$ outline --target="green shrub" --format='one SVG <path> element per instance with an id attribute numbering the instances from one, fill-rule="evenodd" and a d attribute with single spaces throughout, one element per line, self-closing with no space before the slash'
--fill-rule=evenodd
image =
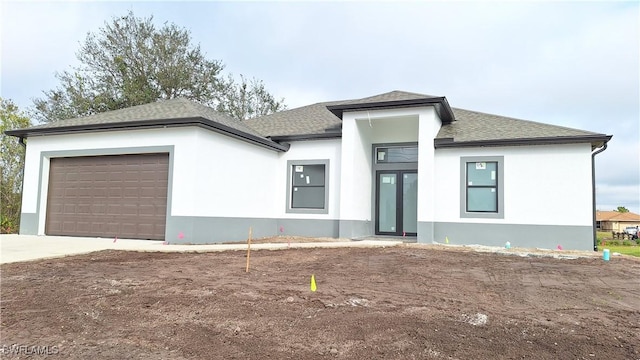
<path id="1" fill-rule="evenodd" d="M 629 240 L 624 240 L 622 243 L 623 246 L 629 246 L 633 245 L 633 241 Z"/>
<path id="2" fill-rule="evenodd" d="M 611 241 L 607 241 L 606 244 L 612 246 L 620 246 L 621 244 L 620 240 L 609 240 Z"/>

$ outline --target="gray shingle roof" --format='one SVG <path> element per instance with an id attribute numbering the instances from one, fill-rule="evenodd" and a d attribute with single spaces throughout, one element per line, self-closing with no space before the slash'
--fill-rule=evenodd
<path id="1" fill-rule="evenodd" d="M 415 100 L 429 98 L 440 98 L 437 96 L 421 94 L 417 93 L 395 90 L 390 92 L 376 95 L 359 99 L 356 99 L 342 102 L 341 105 L 365 104 L 372 103 L 391 102 L 398 101 Z"/>
<path id="2" fill-rule="evenodd" d="M 342 121 L 327 109 L 327 106 L 340 104 L 344 103 L 339 101 L 333 102 L 324 102 L 283 111 L 262 117 L 245 120 L 246 124 L 254 128 L 265 136 L 285 136 L 325 134 L 335 129 L 339 130 L 341 125 Z"/>
<path id="3" fill-rule="evenodd" d="M 216 111 L 211 108 L 193 101 L 182 98 L 176 98 L 174 99 L 164 100 L 117 110 L 71 119 L 53 122 L 37 126 L 31 127 L 30 130 L 45 129 L 51 129 L 77 126 L 118 124 L 123 125 L 129 122 L 139 122 L 159 120 L 200 118 L 214 122 L 255 136 L 262 137 L 261 134 L 237 119 L 231 117 Z"/>
<path id="4" fill-rule="evenodd" d="M 564 142 L 590 142 L 596 145 L 608 140 L 607 135 L 559 126 L 501 116 L 456 108 L 451 108 L 456 119 L 448 124 L 444 123 L 435 139 L 437 145 L 446 146 L 458 146 L 473 145 L 484 146 L 499 142 L 514 144 L 521 143 Z M 370 103 L 399 102 L 432 98 L 437 99 L 435 96 L 397 91 L 387 93 L 361 99 L 319 103 L 285 111 L 262 117 L 249 120 L 246 123 L 265 135 L 274 138 L 291 136 L 320 135 L 340 129 L 341 119 L 330 111 L 326 107 L 345 107 Z"/>
<path id="5" fill-rule="evenodd" d="M 183 98 L 176 98 L 97 114 L 79 118 L 58 121 L 28 128 L 6 131 L 6 135 L 25 137 L 47 134 L 63 134 L 93 131 L 105 131 L 164 127 L 169 126 L 196 126 L 277 151 L 285 151 L 290 147 L 286 144 L 280 144 L 264 137 L 257 131 L 241 121 L 216 111 L 211 108 Z"/>
<path id="6" fill-rule="evenodd" d="M 603 137 L 607 135 L 588 131 L 524 120 L 484 113 L 456 108 L 452 108 L 455 114 L 456 120 L 450 124 L 443 125 L 436 137 L 435 141 L 449 139 L 458 144 L 467 143 L 488 142 L 500 140 L 529 140 L 554 138 L 558 140 L 583 138 L 585 139 Z"/>
<path id="7" fill-rule="evenodd" d="M 273 137 L 316 135 L 331 133 L 340 129 L 341 123 L 341 119 L 332 112 L 328 108 L 335 106 L 344 106 L 389 103 L 432 98 L 437 99 L 441 97 L 408 92 L 398 91 L 397 90 L 386 93 L 360 99 L 356 99 L 330 102 L 323 102 L 288 110 L 257 118 L 246 120 L 245 123 L 254 128 L 266 136 Z"/>
<path id="8" fill-rule="evenodd" d="M 573 142 L 591 142 L 594 146 L 610 140 L 610 136 L 592 132 L 455 108 L 449 108 L 445 98 L 400 91 L 394 91 L 361 99 L 317 103 L 253 119 L 241 121 L 218 112 L 211 108 L 192 101 L 181 98 L 156 102 L 79 118 L 49 123 L 25 129 L 6 131 L 8 135 L 20 136 L 24 137 L 41 133 L 63 133 L 82 130 L 89 131 L 130 128 L 154 125 L 198 125 L 271 148 L 282 151 L 287 148 L 265 137 L 278 138 L 296 137 L 305 138 L 340 137 L 342 120 L 328 108 L 346 108 L 362 106 L 369 104 L 398 104 L 437 100 L 453 112 L 455 120 L 442 126 L 435 139 L 436 147 L 483 146 L 500 144 L 513 145 L 524 143 Z"/>

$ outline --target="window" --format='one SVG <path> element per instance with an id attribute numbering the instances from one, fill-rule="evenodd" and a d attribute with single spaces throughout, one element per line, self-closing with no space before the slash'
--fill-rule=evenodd
<path id="1" fill-rule="evenodd" d="M 376 147 L 376 163 L 405 163 L 418 162 L 418 146 L 395 146 L 391 147 Z"/>
<path id="2" fill-rule="evenodd" d="M 496 218 L 504 218 L 503 177 L 503 157 L 463 157 L 461 160 L 461 217 Z"/>
<path id="3" fill-rule="evenodd" d="M 329 159 L 325 160 L 313 160 L 287 161 L 288 170 L 287 193 L 287 212 L 294 213 L 328 213 L 328 177 Z"/>

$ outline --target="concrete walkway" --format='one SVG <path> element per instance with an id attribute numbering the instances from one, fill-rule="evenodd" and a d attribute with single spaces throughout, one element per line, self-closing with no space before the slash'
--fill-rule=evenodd
<path id="1" fill-rule="evenodd" d="M 99 238 L 17 235 L 0 235 L 0 264 L 50 258 L 62 257 L 71 255 L 84 254 L 108 249 L 134 251 L 165 252 L 206 252 L 236 250 L 247 250 L 247 244 L 184 245 L 164 245 L 162 241 L 119 239 L 114 243 L 114 239 Z M 329 248 L 352 247 L 384 247 L 400 245 L 401 241 L 366 240 L 360 241 L 350 241 L 325 242 L 293 243 L 289 244 L 285 243 L 252 244 L 250 249 L 255 250 L 265 249 L 272 250 L 292 248 Z"/>

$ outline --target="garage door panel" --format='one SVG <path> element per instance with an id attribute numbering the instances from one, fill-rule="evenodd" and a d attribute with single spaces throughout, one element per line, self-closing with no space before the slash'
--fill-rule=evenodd
<path id="1" fill-rule="evenodd" d="M 87 222 L 77 222 L 76 225 L 76 231 L 80 232 L 84 232 L 89 233 L 91 229 L 91 223 Z"/>
<path id="2" fill-rule="evenodd" d="M 91 205 L 89 204 L 78 204 L 75 209 L 77 214 L 91 214 Z"/>
<path id="3" fill-rule="evenodd" d="M 164 239 L 168 182 L 168 154 L 148 154 L 63 158 L 51 159 L 49 192 L 45 233 L 53 235 L 113 237 L 149 239 Z"/>
<path id="4" fill-rule="evenodd" d="M 106 231 L 106 227 L 104 223 L 91 223 L 91 228 L 90 232 L 93 234 L 99 233 L 100 234 L 104 234 L 103 237 L 106 237 L 107 232 Z"/>
<path id="5" fill-rule="evenodd" d="M 152 205 L 141 205 L 139 208 L 139 215 L 142 216 L 152 216 L 156 215 L 156 207 Z"/>
<path id="6" fill-rule="evenodd" d="M 75 232 L 77 223 L 76 221 L 64 221 L 62 224 L 62 231 L 69 232 Z"/>
<path id="7" fill-rule="evenodd" d="M 94 215 L 106 215 L 106 212 L 107 206 L 104 202 L 104 199 L 100 198 L 102 199 L 97 199 L 101 202 L 97 203 L 91 204 L 91 213 Z"/>
<path id="8" fill-rule="evenodd" d="M 139 196 L 139 191 L 140 189 L 133 187 L 127 187 L 122 190 L 122 197 L 126 198 L 124 199 L 129 199 L 133 198 L 137 199 L 141 196 Z"/>
<path id="9" fill-rule="evenodd" d="M 122 208 L 122 214 L 125 215 L 129 216 L 133 216 L 137 217 L 138 213 L 138 207 L 133 205 L 123 205 Z"/>
<path id="10" fill-rule="evenodd" d="M 120 204 L 108 204 L 107 207 L 107 215 L 118 215 L 122 212 Z"/>

